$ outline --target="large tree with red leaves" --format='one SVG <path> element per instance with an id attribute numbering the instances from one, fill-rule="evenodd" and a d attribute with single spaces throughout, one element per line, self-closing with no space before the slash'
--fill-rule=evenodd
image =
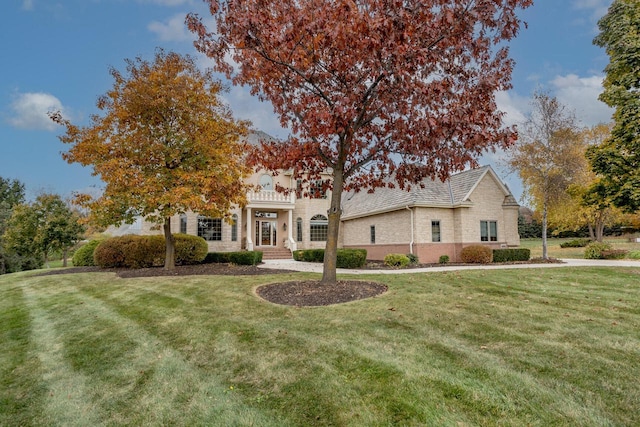
<path id="1" fill-rule="evenodd" d="M 516 9 L 531 6 L 532 0 L 211 0 L 206 0 L 217 27 L 210 31 L 198 15 L 189 15 L 186 22 L 197 37 L 196 48 L 214 60 L 215 66 L 237 85 L 249 85 L 253 94 L 271 102 L 283 126 L 291 130 L 292 136 L 285 142 L 264 142 L 254 159 L 259 166 L 272 171 L 291 169 L 295 177 L 307 182 L 318 179 L 321 173 L 330 171 L 332 179 L 324 184 L 331 192 L 328 235 L 322 284 L 336 282 L 336 252 L 341 212 L 341 195 L 344 190 L 370 190 L 385 185 L 390 175 L 401 189 L 415 184 L 427 177 L 445 179 L 451 174 L 476 163 L 476 158 L 487 150 L 508 147 L 516 138 L 515 129 L 504 127 L 495 100 L 495 92 L 508 89 L 513 65 L 505 43 L 516 35 L 521 23 L 516 14 Z"/>

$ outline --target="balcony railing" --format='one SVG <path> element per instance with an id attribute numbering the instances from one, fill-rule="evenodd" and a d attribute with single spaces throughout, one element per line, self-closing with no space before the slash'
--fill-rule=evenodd
<path id="1" fill-rule="evenodd" d="M 295 204 L 296 197 L 294 193 L 287 195 L 280 193 L 276 191 L 270 191 L 262 190 L 257 192 L 251 191 L 247 193 L 247 198 L 249 203 L 274 203 Z"/>

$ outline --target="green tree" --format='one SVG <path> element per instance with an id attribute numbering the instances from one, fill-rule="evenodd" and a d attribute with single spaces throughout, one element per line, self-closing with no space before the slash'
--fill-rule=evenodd
<path id="1" fill-rule="evenodd" d="M 586 161 L 584 155 L 584 147 L 575 116 L 555 98 L 543 93 L 534 93 L 532 103 L 532 113 L 519 131 L 520 139 L 509 154 L 508 164 L 512 170 L 516 171 L 522 180 L 525 194 L 542 217 L 543 258 L 547 260 L 547 245 L 548 213 L 554 207 L 567 202 L 569 198 L 567 190 L 580 176 L 581 172 L 585 170 Z"/>
<path id="2" fill-rule="evenodd" d="M 20 181 L 7 179 L 0 177 L 0 274 L 14 271 L 15 257 L 9 256 L 4 249 L 3 238 L 6 229 L 7 223 L 12 214 L 14 206 L 18 205 L 24 202 L 24 195 L 25 191 L 24 186 Z"/>
<path id="3" fill-rule="evenodd" d="M 102 196 L 96 199 L 81 195 L 76 201 L 82 206 L 89 209 L 91 219 L 104 226 L 129 222 L 140 216 L 163 227 L 166 245 L 165 269 L 175 269 L 175 245 L 171 231 L 170 217 L 191 210 L 207 216 L 220 217 L 227 215 L 232 206 L 245 204 L 246 194 L 242 179 L 249 171 L 243 159 L 243 147 L 238 138 L 246 132 L 247 123 L 234 120 L 228 107 L 222 103 L 219 96 L 223 88 L 221 83 L 213 78 L 212 72 L 199 70 L 192 57 L 157 50 L 153 64 L 140 58 L 127 61 L 127 75 L 113 68 L 109 71 L 115 81 L 113 88 L 98 100 L 97 106 L 105 115 L 93 115 L 91 126 L 77 127 L 57 113 L 52 115 L 52 119 L 66 128 L 66 134 L 60 137 L 61 142 L 73 145 L 63 156 L 67 161 L 93 167 L 94 175 L 99 175 L 106 185 Z"/>
<path id="4" fill-rule="evenodd" d="M 588 157 L 594 171 L 602 177 L 602 185 L 613 204 L 629 212 L 640 210 L 640 2 L 636 0 L 614 0 L 607 13 L 598 23 L 600 33 L 594 40 L 594 44 L 605 48 L 610 61 L 605 70 L 604 90 L 599 99 L 615 109 L 613 117 L 615 123 L 610 137 L 605 142 L 588 150 Z"/>
<path id="5" fill-rule="evenodd" d="M 20 270 L 28 270 L 42 267 L 54 253 L 61 252 L 65 258 L 68 250 L 81 239 L 84 228 L 79 222 L 79 216 L 68 207 L 59 195 L 45 193 L 38 196 L 32 204 L 22 204 L 15 206 L 4 234 L 4 243 L 7 253 L 17 258 L 20 262 Z"/>

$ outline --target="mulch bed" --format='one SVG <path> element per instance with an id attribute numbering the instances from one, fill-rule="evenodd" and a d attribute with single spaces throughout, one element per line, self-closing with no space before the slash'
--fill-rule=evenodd
<path id="1" fill-rule="evenodd" d="M 388 288 L 383 284 L 375 282 L 350 280 L 348 281 L 339 281 L 334 285 L 328 285 L 320 284 L 319 281 L 305 280 L 307 281 L 293 281 L 266 285 L 258 287 L 256 290 L 257 295 L 266 300 L 276 304 L 298 306 L 298 307 L 325 306 L 359 300 L 376 296 L 386 292 Z"/>

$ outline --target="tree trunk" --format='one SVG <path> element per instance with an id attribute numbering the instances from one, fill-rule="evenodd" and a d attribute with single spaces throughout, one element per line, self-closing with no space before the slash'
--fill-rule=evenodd
<path id="1" fill-rule="evenodd" d="M 66 248 L 64 249 L 63 250 L 63 267 L 67 267 L 67 263 L 68 249 Z"/>
<path id="2" fill-rule="evenodd" d="M 549 259 L 548 258 L 547 234 L 547 205 L 546 200 L 543 204 L 542 227 L 542 258 L 545 260 Z"/>
<path id="3" fill-rule="evenodd" d="M 165 218 L 163 227 L 165 239 L 166 249 L 164 269 L 167 270 L 175 270 L 175 245 L 174 238 L 171 232 L 171 223 L 170 218 Z"/>
<path id="4" fill-rule="evenodd" d="M 323 275 L 320 283 L 323 285 L 332 285 L 337 283 L 337 275 L 336 271 L 337 265 L 337 248 L 341 215 L 341 197 L 343 189 L 344 176 L 342 168 L 335 168 L 333 175 L 333 186 L 331 195 L 330 208 L 328 214 L 328 230 L 324 256 Z"/>
<path id="5" fill-rule="evenodd" d="M 589 221 L 588 225 L 589 235 L 590 240 L 594 241 L 595 239 L 595 235 L 593 226 Z"/>
<path id="6" fill-rule="evenodd" d="M 602 218 L 598 218 L 596 221 L 596 225 L 595 236 L 597 242 L 601 242 L 603 241 L 603 237 L 605 224 L 604 220 Z"/>

